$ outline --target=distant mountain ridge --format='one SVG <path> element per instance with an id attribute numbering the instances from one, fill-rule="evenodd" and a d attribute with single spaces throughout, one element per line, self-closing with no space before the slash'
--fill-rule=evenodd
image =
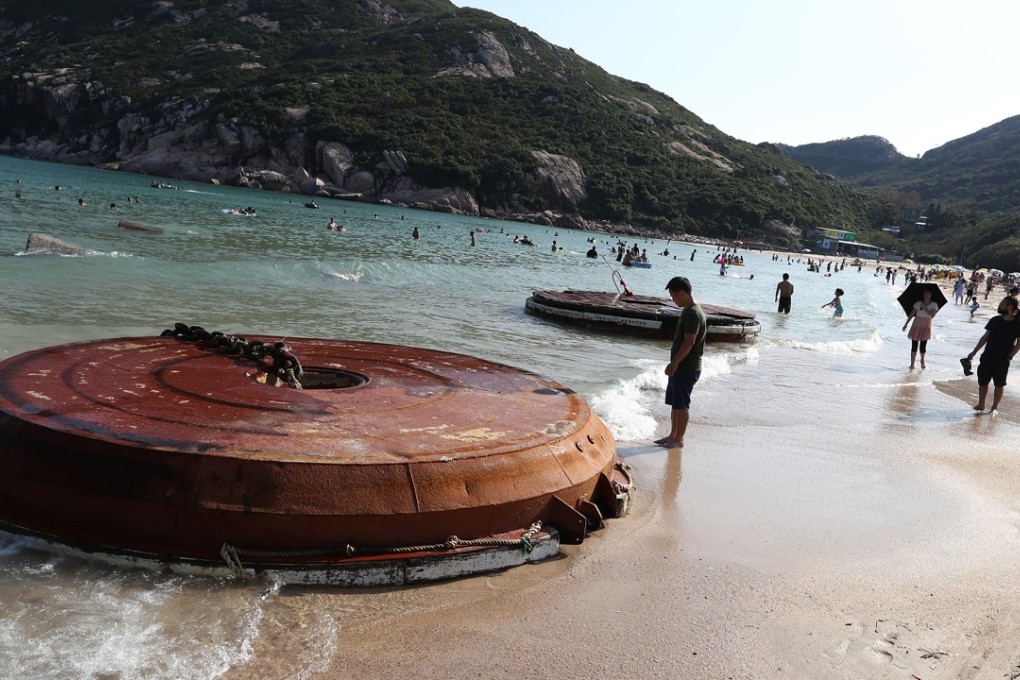
<path id="1" fill-rule="evenodd" d="M 878 190 L 896 187 L 900 191 L 919 193 L 923 203 L 937 202 L 943 205 L 964 204 L 970 209 L 989 214 L 1020 213 L 1020 114 L 926 152 L 919 159 L 900 155 L 892 144 L 880 137 L 870 136 L 797 146 L 778 145 L 784 154 L 818 170 L 866 189 Z"/>
<path id="2" fill-rule="evenodd" d="M 862 136 L 852 138 L 793 146 L 781 143 L 777 145 L 783 153 L 807 165 L 849 181 L 871 172 L 882 169 L 904 158 L 888 140 L 877 136 Z"/>

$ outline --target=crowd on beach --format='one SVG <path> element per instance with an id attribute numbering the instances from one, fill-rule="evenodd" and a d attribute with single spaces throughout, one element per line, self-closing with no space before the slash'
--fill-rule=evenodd
<path id="1" fill-rule="evenodd" d="M 977 402 L 973 407 L 976 414 L 996 414 L 1002 400 L 1011 362 L 1020 350 L 1020 290 L 1015 279 L 978 270 L 967 280 L 963 271 L 951 272 L 919 266 L 912 270 L 902 266 L 876 263 L 875 276 L 885 272 L 886 282 L 894 286 L 899 273 L 906 288 L 899 298 L 908 316 L 902 328 L 911 344 L 909 369 L 914 371 L 919 357 L 921 369 L 925 369 L 927 343 L 931 339 L 933 322 L 942 307 L 949 303 L 940 288 L 950 287 L 957 305 L 968 305 L 972 317 L 980 305 L 977 301 L 979 285 L 984 283 L 986 301 L 998 284 L 1007 288 L 1006 294 L 998 303 L 995 315 L 988 320 L 972 351 L 960 360 L 965 376 L 977 374 L 978 389 Z M 668 448 L 683 448 L 693 389 L 700 377 L 707 323 L 704 312 L 694 298 L 691 281 L 684 277 L 673 277 L 665 286 L 671 298 L 682 310 L 665 371 L 668 378 L 664 402 L 670 407 L 670 433 L 655 442 Z M 784 273 L 774 291 L 779 314 L 790 314 L 795 287 L 788 273 Z M 821 306 L 832 308 L 834 319 L 843 316 L 842 298 L 845 292 L 836 287 L 833 299 Z M 847 266 L 844 258 L 841 262 L 828 261 L 825 266 L 828 275 Z M 808 259 L 808 271 L 821 273 L 821 260 Z M 726 266 L 728 256 L 722 253 L 713 260 Z M 856 259 L 853 263 L 860 271 L 864 264 Z M 973 361 L 980 351 L 977 368 L 973 370 Z M 773 253 L 773 261 L 779 261 L 779 254 Z M 988 399 L 990 387 L 992 393 L 990 405 Z"/>

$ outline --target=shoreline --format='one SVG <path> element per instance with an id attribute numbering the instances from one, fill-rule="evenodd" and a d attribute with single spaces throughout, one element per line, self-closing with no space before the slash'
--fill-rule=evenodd
<path id="1" fill-rule="evenodd" d="M 876 353 L 840 354 L 832 375 L 790 394 L 792 400 L 754 399 L 746 394 L 781 367 L 790 366 L 788 380 L 797 380 L 798 350 L 780 345 L 768 347 L 768 356 L 716 378 L 719 387 L 699 393 L 685 449 L 667 450 L 644 441 L 618 442 L 619 452 L 633 469 L 637 486 L 629 514 L 591 535 L 582 546 L 564 546 L 559 558 L 501 573 L 409 589 L 322 595 L 293 606 L 325 611 L 338 622 L 330 656 L 323 663 L 323 678 L 547 678 L 758 679 L 843 677 L 864 680 L 895 678 L 999 680 L 1020 669 L 1015 643 L 1020 617 L 1020 602 L 1012 597 L 1020 518 L 1020 472 L 1015 453 L 1020 444 L 1020 396 L 1012 386 L 998 416 L 974 416 L 969 409 L 977 385 L 952 366 L 959 341 L 972 335 L 969 325 L 935 354 L 940 366 L 925 373 L 904 370 L 903 344 L 880 343 Z M 261 664 L 273 664 L 272 626 L 256 644 L 254 663 L 224 674 L 228 680 L 259 676 Z M 855 392 L 837 390 L 840 374 L 869 376 Z M 893 301 L 897 289 L 875 282 Z M 928 374 L 944 369 L 932 383 Z M 960 324 L 962 313 L 946 321 Z"/>
<path id="2" fill-rule="evenodd" d="M 850 539 L 826 546 L 823 532 L 806 541 L 790 538 L 799 551 L 787 554 L 785 546 L 770 546 L 768 531 L 751 551 L 723 526 L 692 533 L 684 517 L 690 483 L 680 479 L 705 473 L 714 466 L 633 446 L 626 456 L 645 485 L 630 516 L 607 527 L 578 547 L 565 547 L 561 559 L 492 576 L 440 584 L 417 590 L 356 594 L 347 599 L 335 655 L 323 677 L 394 678 L 593 678 L 614 677 L 625 667 L 627 677 L 656 678 L 923 678 L 999 680 L 1018 664 L 1014 643 L 1020 605 L 1006 595 L 1014 578 L 1015 529 L 1011 516 L 989 524 L 992 534 L 966 538 L 972 523 L 964 516 L 974 490 L 946 488 L 938 496 L 953 507 L 934 511 L 916 489 L 903 505 L 921 502 L 926 510 L 903 518 L 898 526 L 875 525 L 863 531 L 849 519 Z M 949 472 L 964 461 L 940 460 Z M 249 667 L 224 677 L 251 677 Z M 741 486 L 740 479 L 724 479 L 722 487 Z M 918 476 L 894 487 L 905 492 Z M 875 541 L 870 551 L 857 548 Z"/>

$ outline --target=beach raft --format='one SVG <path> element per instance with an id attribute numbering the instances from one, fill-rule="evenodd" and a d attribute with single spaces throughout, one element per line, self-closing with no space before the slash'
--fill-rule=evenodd
<path id="1" fill-rule="evenodd" d="M 534 315 L 565 324 L 622 334 L 673 340 L 682 311 L 671 299 L 617 292 L 568 290 L 562 291 L 539 290 L 525 301 L 525 310 Z M 705 313 L 707 322 L 706 341 L 711 342 L 741 342 L 756 339 L 762 326 L 752 312 L 702 303 L 701 307 Z"/>
<path id="2" fill-rule="evenodd" d="M 560 541 L 579 544 L 588 532 L 626 511 L 632 483 L 609 431 L 583 400 L 568 388 L 525 371 L 463 355 L 402 346 L 310 338 L 233 337 L 179 324 L 161 337 L 131 337 L 80 342 L 32 351 L 0 362 L 0 527 L 53 549 L 135 565 L 173 568 L 177 571 L 241 576 L 266 575 L 289 582 L 363 586 L 435 580 L 500 569 L 556 555 Z"/>

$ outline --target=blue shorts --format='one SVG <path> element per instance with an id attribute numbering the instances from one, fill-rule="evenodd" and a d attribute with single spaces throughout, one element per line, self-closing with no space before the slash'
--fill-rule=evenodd
<path id="1" fill-rule="evenodd" d="M 674 409 L 683 410 L 689 410 L 692 391 L 694 386 L 700 378 L 701 371 L 688 371 L 676 370 L 673 375 L 669 377 L 665 395 L 665 403 Z"/>

